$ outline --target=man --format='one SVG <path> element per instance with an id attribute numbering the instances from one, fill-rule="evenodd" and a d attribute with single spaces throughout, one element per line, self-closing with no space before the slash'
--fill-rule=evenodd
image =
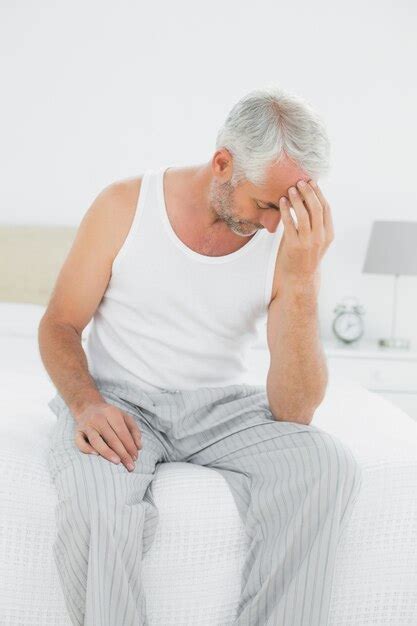
<path id="1" fill-rule="evenodd" d="M 217 137 L 216 151 L 206 164 L 148 170 L 141 176 L 115 182 L 102 191 L 85 214 L 58 278 L 38 333 L 42 360 L 59 393 L 48 403 L 58 418 L 50 439 L 49 467 L 58 492 L 57 529 L 54 553 L 69 614 L 74 624 L 112 626 L 146 624 L 146 603 L 141 582 L 141 560 L 152 544 L 158 516 L 149 488 L 159 462 L 186 461 L 211 467 L 225 476 L 250 539 L 234 626 L 323 626 L 327 624 L 337 544 L 359 493 L 362 473 L 350 450 L 341 441 L 311 424 L 315 410 L 323 399 L 329 375 L 318 331 L 318 301 L 320 262 L 334 237 L 330 206 L 316 180 L 327 169 L 328 141 L 322 122 L 307 103 L 275 86 L 249 93 L 233 107 Z M 247 349 L 265 318 L 271 360 L 265 386 L 246 383 L 244 361 Z M 93 317 L 85 353 L 81 343 L 82 331 Z"/>

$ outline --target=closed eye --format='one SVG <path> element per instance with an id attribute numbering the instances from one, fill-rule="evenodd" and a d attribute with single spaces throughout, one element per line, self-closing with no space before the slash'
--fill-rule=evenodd
<path id="1" fill-rule="evenodd" d="M 278 211 L 280 210 L 279 207 L 276 206 L 272 204 L 265 207 L 258 205 L 260 204 L 256 202 L 257 207 L 262 210 L 266 210 L 272 208 Z"/>

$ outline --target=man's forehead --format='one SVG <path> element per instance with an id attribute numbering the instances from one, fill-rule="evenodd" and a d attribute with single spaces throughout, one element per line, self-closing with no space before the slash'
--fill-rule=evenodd
<path id="1" fill-rule="evenodd" d="M 300 166 L 290 159 L 287 158 L 278 164 L 272 165 L 268 168 L 265 183 L 259 189 L 268 196 L 272 194 L 272 198 L 279 200 L 282 195 L 288 195 L 288 188 L 295 185 L 300 180 L 307 182 L 311 180 L 311 176 L 304 171 Z"/>

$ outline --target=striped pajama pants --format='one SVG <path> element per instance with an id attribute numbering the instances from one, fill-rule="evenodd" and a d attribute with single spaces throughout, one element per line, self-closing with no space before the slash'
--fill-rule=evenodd
<path id="1" fill-rule="evenodd" d="M 327 625 L 337 548 L 341 534 L 349 519 L 362 483 L 362 471 L 349 448 L 337 438 L 315 426 L 275 420 L 270 411 L 264 386 L 243 384 L 185 390 L 166 390 L 147 392 L 126 382 L 94 379 L 105 400 L 134 416 L 142 433 L 142 446 L 133 471 L 129 472 L 122 463 L 117 465 L 100 456 L 81 452 L 74 443 L 74 418 L 58 392 L 47 404 L 57 417 L 50 436 L 48 467 L 58 495 L 55 513 L 57 529 L 53 550 L 68 613 L 73 624 L 92 626 L 137 626 L 147 624 L 144 592 L 141 582 L 141 558 L 151 548 L 159 514 L 149 488 L 159 463 L 177 461 L 189 462 L 212 468 L 221 473 L 230 488 L 248 537 L 248 548 L 243 565 L 240 599 L 233 626 L 323 626 Z"/>

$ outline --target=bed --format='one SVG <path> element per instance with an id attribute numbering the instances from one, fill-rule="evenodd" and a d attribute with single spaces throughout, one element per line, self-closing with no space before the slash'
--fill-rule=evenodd
<path id="1" fill-rule="evenodd" d="M 386 400 L 348 379 L 337 377 L 331 372 L 325 399 L 315 413 L 313 423 L 337 436 L 349 445 L 364 470 L 363 486 L 352 516 L 340 540 L 332 591 L 329 626 L 417 626 L 417 424 L 404 412 Z M 56 418 L 46 404 L 56 392 L 42 364 L 37 344 L 37 326 L 44 309 L 44 292 L 30 293 L 30 302 L 22 302 L 22 293 L 13 281 L 8 286 L 0 283 L 0 300 L 9 297 L 13 287 L 13 301 L 0 301 L 0 379 L 3 387 L 0 396 L 0 540 L 0 624 L 11 626 L 70 626 L 52 552 L 55 529 L 54 509 L 57 500 L 46 463 L 49 434 Z M 143 560 L 143 581 L 146 591 L 149 626 L 227 626 L 232 624 L 239 595 L 240 573 L 246 548 L 244 530 L 227 483 L 216 470 L 184 463 L 160 464 L 152 484 L 153 493 L 160 515 L 155 541 Z M 250 352 L 248 360 L 248 382 L 263 384 L 268 366 L 266 346 L 256 345 Z M 35 287 L 27 280 L 26 292 Z M 29 270 L 22 265 L 23 274 Z"/>

